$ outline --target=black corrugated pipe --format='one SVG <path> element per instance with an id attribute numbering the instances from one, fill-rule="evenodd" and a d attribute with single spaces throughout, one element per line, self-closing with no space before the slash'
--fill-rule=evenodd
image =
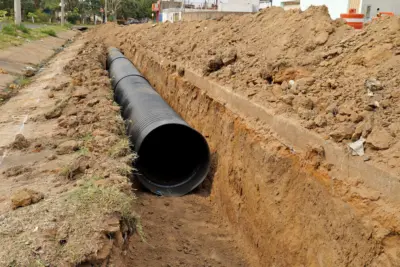
<path id="1" fill-rule="evenodd" d="M 112 82 L 116 102 L 121 106 L 121 114 L 127 125 L 127 133 L 135 150 L 139 156 L 136 166 L 139 171 L 138 178 L 143 185 L 155 194 L 170 196 L 181 196 L 193 190 L 204 180 L 209 170 L 210 162 L 210 154 L 207 142 L 203 136 L 187 124 L 161 97 L 125 56 L 117 48 L 110 48 L 108 52 L 107 65 Z"/>

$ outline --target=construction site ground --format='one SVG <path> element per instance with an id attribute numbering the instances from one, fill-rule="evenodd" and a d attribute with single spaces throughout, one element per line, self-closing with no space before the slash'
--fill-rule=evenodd
<path id="1" fill-rule="evenodd" d="M 76 37 L 69 46 L 48 62 L 29 84 L 0 106 L 0 175 L 0 266 L 400 266 L 400 112 L 399 108 L 400 94 L 398 75 L 400 68 L 400 17 L 383 18 L 368 25 L 362 31 L 355 31 L 340 20 L 332 21 L 325 7 L 312 7 L 304 12 L 271 8 L 258 13 L 206 21 L 122 26 L 108 23 Z M 136 156 L 131 150 L 118 107 L 114 102 L 105 61 L 108 47 L 117 47 L 128 57 L 172 108 L 193 127 L 205 136 L 211 149 L 212 166 L 209 174 L 201 186 L 187 196 L 166 198 L 148 193 L 135 179 L 131 164 Z"/>

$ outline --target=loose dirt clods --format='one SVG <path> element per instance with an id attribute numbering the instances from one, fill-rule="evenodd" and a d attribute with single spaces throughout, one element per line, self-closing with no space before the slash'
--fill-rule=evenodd
<path id="1" fill-rule="evenodd" d="M 36 76 L 32 84 L 33 90 L 28 87 L 22 89 L 19 94 L 0 107 L 16 116 L 28 108 L 34 112 L 20 129 L 21 133 L 16 135 L 15 141 L 9 146 L 11 150 L 3 154 L 0 194 L 0 235 L 2 241 L 0 245 L 0 266 L 32 266 L 40 262 L 40 266 L 80 266 L 91 265 L 102 266 L 109 264 L 116 266 L 124 266 L 122 251 L 127 239 L 140 228 L 139 218 L 134 211 L 135 199 L 129 180 L 132 155 L 128 143 L 119 141 L 125 139 L 123 122 L 118 112 L 113 109 L 109 79 L 104 71 L 105 47 L 99 43 L 84 44 L 82 40 L 76 43 L 50 62 L 49 68 Z M 7 124 L 1 124 L 0 133 L 8 133 L 10 128 Z M 115 153 L 109 154 L 110 147 L 115 147 Z M 68 60 L 75 57 L 79 51 L 79 59 Z M 81 62 L 85 62 L 85 68 L 81 69 Z M 48 98 L 49 88 L 52 95 Z M 35 97 L 29 96 L 34 91 Z M 30 102 L 29 97 L 36 100 Z"/>
<path id="2" fill-rule="evenodd" d="M 399 60 L 397 51 L 400 23 L 398 17 L 385 18 L 369 25 L 363 31 L 357 32 L 340 20 L 332 21 L 325 7 L 313 7 L 304 12 L 271 8 L 258 13 L 241 16 L 227 16 L 219 20 L 121 27 L 109 23 L 92 34 L 103 36 L 108 45 L 120 48 L 172 107 L 207 138 L 216 160 L 209 196 L 218 213 L 224 217 L 241 237 L 237 243 L 252 266 L 364 266 L 399 265 L 400 240 L 388 233 L 397 232 L 399 223 L 398 208 L 399 147 L 397 125 L 400 121 L 397 109 Z M 348 147 L 350 143 L 364 139 L 364 156 L 352 155 Z"/>
<path id="3" fill-rule="evenodd" d="M 197 72 L 206 75 L 221 84 L 231 87 L 233 91 L 271 109 L 278 114 L 284 114 L 299 121 L 307 128 L 340 143 L 345 148 L 350 141 L 356 139 L 355 129 L 367 123 L 374 129 L 385 128 L 391 136 L 396 137 L 396 132 L 390 129 L 390 125 L 396 125 L 400 123 L 399 111 L 397 103 L 400 95 L 398 84 L 399 63 L 400 59 L 397 53 L 400 38 L 399 33 L 400 23 L 397 17 L 386 18 L 369 25 L 362 32 L 356 32 L 339 20 L 331 21 L 326 7 L 312 7 L 304 12 L 296 11 L 285 12 L 280 8 L 271 8 L 255 14 L 243 16 L 227 16 L 217 21 L 184 22 L 171 24 L 143 25 L 132 27 L 118 27 L 111 25 L 102 28 L 105 38 L 109 36 L 117 36 L 117 43 L 125 51 L 134 51 L 140 48 L 144 48 L 161 55 L 167 59 L 179 62 Z M 397 142 L 391 142 L 389 146 L 380 150 L 366 149 L 366 154 L 372 156 L 372 162 L 382 168 L 397 173 L 399 168 L 388 167 L 387 163 L 398 153 Z M 368 140 L 369 131 L 363 128 L 363 137 Z"/>

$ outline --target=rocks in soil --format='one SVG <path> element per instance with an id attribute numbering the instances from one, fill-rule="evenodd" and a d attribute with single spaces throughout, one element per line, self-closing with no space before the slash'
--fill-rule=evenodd
<path id="1" fill-rule="evenodd" d="M 224 64 L 221 57 L 217 56 L 208 61 L 207 64 L 205 71 L 205 75 L 206 73 L 207 75 L 220 69 L 224 66 Z"/>
<path id="2" fill-rule="evenodd" d="M 319 127 L 323 127 L 327 126 L 327 120 L 325 116 L 323 115 L 318 115 L 314 120 L 315 124 Z"/>
<path id="3" fill-rule="evenodd" d="M 322 31 L 324 32 L 320 32 L 316 37 L 315 40 L 315 44 L 320 45 L 322 45 L 326 43 L 329 37 L 329 33 L 325 31 Z"/>
<path id="4" fill-rule="evenodd" d="M 390 134 L 386 129 L 373 129 L 371 133 L 368 137 L 366 142 L 372 149 L 377 150 L 385 150 L 389 148 L 392 142 L 393 138 Z"/>
<path id="5" fill-rule="evenodd" d="M 73 140 L 69 140 L 69 141 L 64 142 L 59 145 L 56 150 L 58 155 L 68 154 L 77 151 L 79 148 L 79 144 L 77 141 Z"/>
<path id="6" fill-rule="evenodd" d="M 29 205 L 34 204 L 40 201 L 44 198 L 44 195 L 41 193 L 30 189 L 24 188 L 12 194 L 11 199 L 11 205 L 12 209 L 16 209 L 22 207 L 28 206 Z"/>
<path id="7" fill-rule="evenodd" d="M 14 166 L 7 169 L 2 173 L 7 177 L 12 177 L 20 175 L 27 172 L 32 171 L 32 168 L 23 166 L 24 165 L 17 165 L 19 166 Z"/>
<path id="8" fill-rule="evenodd" d="M 291 106 L 293 103 L 293 101 L 295 97 L 294 95 L 288 94 L 289 95 L 284 95 L 280 97 L 280 100 L 286 104 Z"/>
<path id="9" fill-rule="evenodd" d="M 259 74 L 260 78 L 268 82 L 268 83 L 272 83 L 273 79 L 273 71 L 272 66 L 268 65 L 266 65 L 268 66 L 260 70 Z"/>
<path id="10" fill-rule="evenodd" d="M 44 116 L 47 119 L 52 119 L 57 118 L 61 116 L 63 110 L 67 104 L 67 101 L 63 100 L 65 101 L 62 101 L 53 108 L 45 113 Z"/>
<path id="11" fill-rule="evenodd" d="M 353 125 L 349 124 L 340 124 L 337 129 L 330 133 L 330 136 L 334 141 L 339 142 L 340 142 L 345 139 L 351 139 L 353 134 L 355 130 L 355 128 Z"/>
<path id="12" fill-rule="evenodd" d="M 383 87 L 380 81 L 379 81 L 375 78 L 370 78 L 366 80 L 364 84 L 365 88 L 370 91 L 373 92 L 379 91 L 383 89 Z"/>
<path id="13" fill-rule="evenodd" d="M 72 95 L 74 97 L 75 97 L 79 99 L 86 98 L 89 93 L 90 93 L 89 90 L 83 87 L 77 87 L 75 91 Z"/>
<path id="14" fill-rule="evenodd" d="M 30 146 L 30 142 L 25 138 L 23 134 L 18 134 L 15 136 L 15 140 L 11 143 L 10 147 L 13 149 L 17 149 L 19 150 L 27 148 Z"/>
<path id="15" fill-rule="evenodd" d="M 293 101 L 293 105 L 295 108 L 300 107 L 301 107 L 308 110 L 312 110 L 314 106 L 314 105 L 313 101 L 309 98 L 301 96 L 296 96 Z"/>
<path id="16" fill-rule="evenodd" d="M 178 71 L 178 75 L 181 77 L 183 77 L 185 74 L 185 69 L 183 67 L 179 67 L 177 73 Z"/>
<path id="17" fill-rule="evenodd" d="M 236 61 L 237 57 L 237 50 L 234 48 L 233 48 L 228 51 L 228 52 L 223 54 L 222 59 L 223 64 L 226 66 L 232 64 Z"/>
<path id="18" fill-rule="evenodd" d="M 24 76 L 27 77 L 31 77 L 35 75 L 36 69 L 31 67 L 26 67 L 23 73 Z"/>

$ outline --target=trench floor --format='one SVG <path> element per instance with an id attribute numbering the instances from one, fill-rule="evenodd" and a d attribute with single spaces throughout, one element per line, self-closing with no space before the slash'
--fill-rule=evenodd
<path id="1" fill-rule="evenodd" d="M 238 242 L 232 229 L 215 214 L 213 205 L 206 193 L 203 189 L 199 189 L 191 194 L 178 198 L 170 198 L 157 196 L 147 193 L 141 191 L 137 192 L 138 200 L 137 212 L 141 215 L 145 238 L 144 243 L 138 236 L 134 236 L 128 251 L 129 262 L 130 266 L 161 266 L 165 267 L 180 266 L 189 266 L 193 267 L 202 266 L 225 266 L 229 267 L 244 266 L 249 266 L 239 248 Z"/>

